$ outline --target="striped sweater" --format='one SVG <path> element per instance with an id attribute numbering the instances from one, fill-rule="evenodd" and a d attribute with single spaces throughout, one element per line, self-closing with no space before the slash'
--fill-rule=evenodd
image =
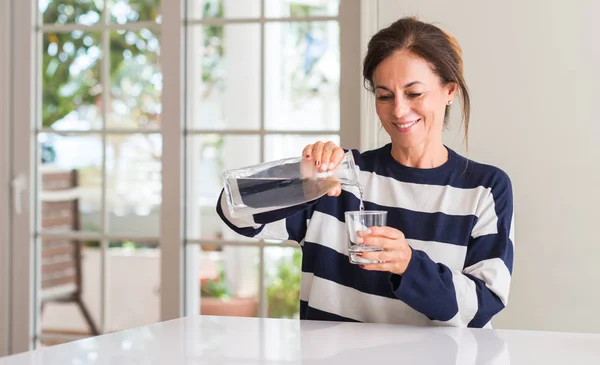
<path id="1" fill-rule="evenodd" d="M 514 246 L 512 185 L 507 174 L 495 167 L 474 162 L 465 158 L 448 148 L 449 158 L 443 165 L 430 169 L 420 169 L 404 166 L 393 160 L 390 143 L 382 148 L 361 153 L 351 150 L 359 170 L 359 179 L 364 191 L 364 206 L 366 210 L 384 210 L 388 212 L 387 225 L 402 231 L 413 250 L 412 258 L 404 274 L 400 276 L 387 272 L 367 271 L 349 262 L 343 212 L 359 209 L 359 193 L 357 188 L 345 185 L 339 197 L 324 196 L 307 204 L 233 219 L 226 208 L 223 192 L 217 206 L 217 211 L 223 221 L 238 234 L 255 238 L 297 241 L 302 248 L 302 280 L 300 298 L 300 319 L 393 323 L 417 325 L 439 325 L 463 327 L 491 327 L 491 318 L 506 306 L 510 289 Z"/>

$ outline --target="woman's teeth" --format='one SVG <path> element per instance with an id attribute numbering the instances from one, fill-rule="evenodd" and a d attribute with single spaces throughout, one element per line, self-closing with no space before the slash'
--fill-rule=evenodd
<path id="1" fill-rule="evenodd" d="M 418 120 L 414 121 L 409 123 L 399 124 L 396 125 L 401 129 L 404 129 L 409 128 L 418 122 Z"/>

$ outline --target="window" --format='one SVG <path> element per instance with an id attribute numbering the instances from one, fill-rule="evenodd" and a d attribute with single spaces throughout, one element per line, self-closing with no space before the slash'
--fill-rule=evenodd
<path id="1" fill-rule="evenodd" d="M 260 241 L 237 236 L 216 216 L 215 206 L 221 187 L 220 175 L 224 170 L 299 154 L 303 146 L 318 140 L 332 140 L 347 147 L 358 147 L 359 113 L 352 112 L 359 101 L 360 83 L 355 65 L 344 61 L 359 57 L 358 42 L 344 41 L 345 37 L 358 39 L 358 1 L 314 0 L 185 0 L 162 8 L 160 0 L 31 0 L 16 3 L 13 14 L 29 21 L 14 23 L 12 31 L 15 38 L 14 74 L 25 75 L 31 65 L 31 82 L 13 82 L 14 170 L 32 190 L 23 189 L 22 210 L 13 214 L 13 255 L 23 261 L 13 262 L 13 277 L 32 279 L 12 283 L 18 293 L 13 318 L 19 323 L 16 349 L 56 344 L 72 339 L 130 328 L 193 313 L 283 317 L 297 317 L 301 253 L 295 242 Z M 29 323 L 28 302 L 34 303 L 33 323 Z M 216 298 L 231 298 L 214 306 Z M 29 240 L 33 245 L 14 245 Z"/>
<path id="2" fill-rule="evenodd" d="M 187 154 L 186 175 L 187 187 L 186 244 L 200 244 L 200 313 L 281 317 L 296 317 L 299 309 L 300 267 L 301 251 L 294 242 L 261 242 L 240 237 L 229 229 L 217 216 L 215 208 L 222 187 L 221 174 L 225 170 L 298 155 L 306 144 L 319 140 L 331 140 L 340 144 L 340 51 L 338 14 L 339 0 L 306 1 L 302 0 L 264 1 L 264 9 L 259 1 L 238 1 L 206 2 L 201 7 L 198 1 L 188 1 L 186 73 L 187 114 L 186 133 Z M 190 313 L 197 313 L 198 309 L 190 309 Z"/>
<path id="3" fill-rule="evenodd" d="M 36 165 L 38 185 L 36 204 L 36 225 L 38 268 L 38 339 L 42 345 L 49 345 L 73 338 L 121 330 L 158 321 L 160 301 L 160 261 L 159 229 L 161 198 L 162 108 L 161 25 L 159 0 L 68 1 L 38 0 L 38 78 L 40 105 L 35 131 L 37 144 Z"/>

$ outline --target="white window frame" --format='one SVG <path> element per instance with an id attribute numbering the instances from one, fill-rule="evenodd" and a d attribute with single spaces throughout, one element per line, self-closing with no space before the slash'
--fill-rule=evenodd
<path id="1" fill-rule="evenodd" d="M 35 248 L 40 237 L 58 237 L 101 240 L 102 244 L 104 278 L 106 271 L 106 253 L 109 240 L 126 239 L 157 243 L 161 251 L 161 298 L 160 321 L 168 320 L 197 312 L 185 310 L 185 287 L 184 260 L 187 250 L 203 243 L 202 240 L 187 240 L 183 229 L 184 215 L 184 126 L 184 46 L 185 24 L 184 18 L 185 0 L 169 1 L 169 6 L 162 7 L 162 24 L 158 26 L 150 21 L 124 25 L 94 26 L 64 25 L 36 25 L 37 0 L 0 0 L 0 5 L 10 8 L 11 25 L 10 52 L 4 52 L 4 58 L 9 53 L 12 61 L 8 74 L 19 81 L 10 83 L 11 113 L 0 115 L 0 132 L 10 130 L 12 142 L 10 172 L 4 163 L 0 168 L 0 181 L 6 182 L 21 176 L 26 185 L 21 198 L 20 215 L 13 210 L 8 218 L 0 212 L 0 224 L 9 219 L 11 229 L 10 238 L 5 231 L 0 231 L 0 254 L 9 252 L 11 256 L 2 255 L 12 262 L 12 267 L 0 266 L 0 275 L 10 270 L 8 289 L 5 281 L 0 283 L 0 295 L 9 292 L 7 300 L 0 299 L 0 330 L 8 327 L 8 336 L 0 337 L 0 352 L 17 353 L 35 348 L 39 324 L 34 317 L 39 283 L 35 279 Z M 161 227 L 159 237 L 127 237 L 107 234 L 101 235 L 76 232 L 60 235 L 41 232 L 38 236 L 34 230 L 34 223 L 37 169 L 34 163 L 37 133 L 54 131 L 35 127 L 41 102 L 37 96 L 40 82 L 38 72 L 41 62 L 36 51 L 40 44 L 40 30 L 57 30 L 61 27 L 66 30 L 82 29 L 86 30 L 159 28 L 161 32 L 161 53 L 170 55 L 162 58 L 162 75 L 180 75 L 163 78 L 163 119 L 172 123 L 165 123 L 160 131 L 119 130 L 120 133 L 161 133 L 163 138 Z M 364 92 L 362 88 L 361 64 L 365 41 L 365 29 L 360 25 L 365 15 L 364 10 L 372 0 L 342 0 L 338 20 L 340 24 L 340 57 L 341 61 L 340 90 L 340 139 L 343 146 L 349 148 L 370 148 L 374 145 L 372 135 L 364 136 L 365 128 Z M 260 248 L 260 267 L 261 315 L 266 313 L 264 282 L 264 247 L 283 245 L 260 241 L 221 241 L 218 245 L 252 245 Z M 329 17 L 269 19 L 268 21 L 308 21 L 329 20 Z M 103 305 L 107 304 L 106 279 L 102 283 Z M 104 48 L 108 48 L 109 37 L 104 36 L 101 41 Z M 222 20 L 222 24 L 239 23 L 245 20 Z M 337 132 L 317 131 L 302 134 L 321 134 Z M 263 13 L 259 21 L 263 28 L 266 20 Z M 276 134 L 298 134 L 292 131 L 281 131 Z M 107 70 L 109 64 L 103 61 L 103 70 Z M 103 130 L 103 137 L 114 131 Z M 0 194 L 0 201 L 10 198 Z M 101 313 L 106 319 L 106 307 Z M 246 19 L 255 24 L 257 19 Z M 266 133 L 261 127 L 262 136 Z M 107 73 L 102 71 L 103 79 Z"/>
<path id="2" fill-rule="evenodd" d="M 9 123 L 11 103 L 10 95 L 11 79 L 10 73 L 11 65 L 10 52 L 1 52 L 0 57 L 0 187 L 0 232 L 0 357 L 8 355 L 10 347 L 10 282 L 11 266 L 9 243 L 10 239 L 10 229 L 9 229 L 11 209 L 10 188 L 10 127 Z M 0 0 L 0 49 L 4 50 L 9 49 L 10 45 L 11 24 L 10 20 L 11 10 L 11 4 L 9 0 Z"/>
<path id="3" fill-rule="evenodd" d="M 270 134 L 283 135 L 311 135 L 336 134 L 340 136 L 340 144 L 347 148 L 360 148 L 360 118 L 361 114 L 360 103 L 361 94 L 357 86 L 361 84 L 360 61 L 360 42 L 356 42 L 360 37 L 360 0 L 340 0 L 339 14 L 335 16 L 293 17 L 274 18 L 265 16 L 265 1 L 262 0 L 260 17 L 256 18 L 206 19 L 186 20 L 186 26 L 195 26 L 212 25 L 225 26 L 231 24 L 255 24 L 260 25 L 260 83 L 260 127 L 256 129 L 242 130 L 237 129 L 215 130 L 206 130 L 195 128 L 186 128 L 185 135 L 200 135 L 207 134 L 223 136 L 239 135 L 254 136 L 260 136 L 260 160 L 264 161 L 265 141 L 265 136 Z M 264 102 L 265 98 L 264 83 L 265 57 L 264 53 L 265 45 L 265 25 L 269 23 L 315 22 L 322 21 L 338 21 L 340 29 L 340 125 L 339 130 L 280 130 L 276 131 L 265 129 L 265 123 Z M 185 243 L 189 245 L 201 245 L 249 247 L 257 247 L 259 251 L 258 280 L 259 316 L 266 317 L 268 313 L 265 283 L 265 247 L 290 247 L 299 248 L 298 244 L 293 242 L 272 242 L 261 240 L 246 241 L 226 240 L 210 240 L 186 238 Z M 197 314 L 197 309 L 184 311 L 189 315 Z M 197 283 L 192 282 L 186 286 L 190 291 Z"/>
<path id="4" fill-rule="evenodd" d="M 11 233 L 9 247 L 11 264 L 10 283 L 11 287 L 9 300 L 11 312 L 10 339 L 10 353 L 16 353 L 29 350 L 32 344 L 31 335 L 34 331 L 33 310 L 36 284 L 34 280 L 34 240 L 32 227 L 33 209 L 31 195 L 34 184 L 32 180 L 33 172 L 32 158 L 33 154 L 33 138 L 32 129 L 37 101 L 34 95 L 34 73 L 36 61 L 34 57 L 34 7 L 32 1 L 24 1 L 12 0 L 10 16 L 12 20 L 10 53 L 12 54 L 11 69 L 11 103 L 10 126 L 12 143 L 11 148 L 11 174 L 10 178 L 13 200 L 10 221 Z"/>
<path id="5" fill-rule="evenodd" d="M 181 17 L 174 18 L 168 16 L 179 9 L 175 3 L 165 12 L 166 18 L 162 26 L 153 22 L 141 22 L 124 25 L 108 25 L 100 24 L 89 26 L 71 24 L 62 26 L 49 24 L 41 25 L 37 24 L 37 0 L 0 0 L 8 2 L 12 5 L 11 18 L 20 20 L 12 22 L 11 44 L 13 53 L 11 75 L 18 75 L 18 82 L 12 82 L 10 91 L 12 112 L 8 126 L 12 133 L 11 169 L 9 178 L 13 183 L 19 176 L 25 184 L 25 189 L 21 195 L 21 213 L 14 210 L 10 213 L 11 229 L 10 243 L 0 247 L 11 253 L 12 265 L 10 275 L 9 303 L 3 301 L 1 308 L 10 308 L 8 329 L 9 354 L 27 351 L 36 347 L 40 326 L 34 313 L 38 307 L 36 295 L 39 291 L 39 279 L 35 273 L 38 252 L 34 249 L 38 244 L 39 239 L 45 237 L 57 237 L 99 240 L 102 244 L 102 279 L 101 328 L 105 327 L 107 315 L 107 282 L 106 277 L 108 269 L 106 263 L 109 240 L 137 240 L 151 243 L 172 242 L 161 237 L 130 237 L 80 232 L 55 234 L 50 232 L 36 232 L 34 225 L 36 189 L 37 168 L 34 157 L 37 146 L 37 134 L 46 132 L 57 133 L 50 128 L 38 128 L 36 121 L 39 117 L 36 113 L 41 109 L 41 100 L 37 97 L 41 81 L 38 74 L 41 64 L 41 58 L 38 49 L 41 45 L 41 36 L 44 31 L 71 31 L 77 29 L 102 31 L 102 49 L 109 49 L 109 31 L 115 29 L 136 29 L 147 28 L 153 30 L 176 28 L 181 25 Z M 161 133 L 160 129 L 152 132 L 132 130 L 124 130 L 114 131 L 103 129 L 102 134 L 103 138 L 112 133 Z M 102 84 L 108 84 L 108 58 L 104 57 L 102 61 Z M 162 268 L 165 273 L 175 272 L 183 266 L 177 260 Z M 171 97 L 163 104 L 168 113 L 169 107 L 177 103 L 176 95 L 165 91 L 165 96 Z M 163 253 L 177 250 L 175 241 L 172 245 L 159 245 Z M 169 290 L 161 290 L 161 302 L 170 304 Z M 108 88 L 103 88 L 104 100 L 108 100 Z M 169 69 L 169 61 L 165 61 L 165 68 Z M 106 219 L 102 217 L 104 229 L 106 227 Z M 168 26 L 168 21 L 173 21 L 175 25 Z M 102 112 L 106 117 L 106 106 Z M 87 134 L 79 130 L 76 134 Z M 89 132 L 97 135 L 98 130 Z M 163 312 L 160 319 L 166 319 Z M 166 45 L 177 42 L 165 42 Z M 162 114 L 167 118 L 168 114 Z"/>
<path id="6" fill-rule="evenodd" d="M 380 126 L 379 120 L 375 112 L 374 96 L 362 86 L 362 77 L 361 78 L 360 111 L 361 120 L 360 127 L 360 143 L 362 151 L 378 148 L 386 143 L 387 136 Z M 379 14 L 379 0 L 360 0 L 360 44 L 361 64 L 360 75 L 362 76 L 362 58 L 367 53 L 369 39 L 380 29 Z"/>

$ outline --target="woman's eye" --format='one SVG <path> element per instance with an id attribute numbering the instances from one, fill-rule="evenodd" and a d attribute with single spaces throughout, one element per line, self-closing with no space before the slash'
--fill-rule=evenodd
<path id="1" fill-rule="evenodd" d="M 424 94 L 421 93 L 411 93 L 407 95 L 410 98 L 417 98 L 421 96 L 422 95 Z"/>
<path id="2" fill-rule="evenodd" d="M 386 95 L 381 95 L 377 97 L 377 100 L 382 101 L 388 101 L 392 99 L 392 96 Z"/>

